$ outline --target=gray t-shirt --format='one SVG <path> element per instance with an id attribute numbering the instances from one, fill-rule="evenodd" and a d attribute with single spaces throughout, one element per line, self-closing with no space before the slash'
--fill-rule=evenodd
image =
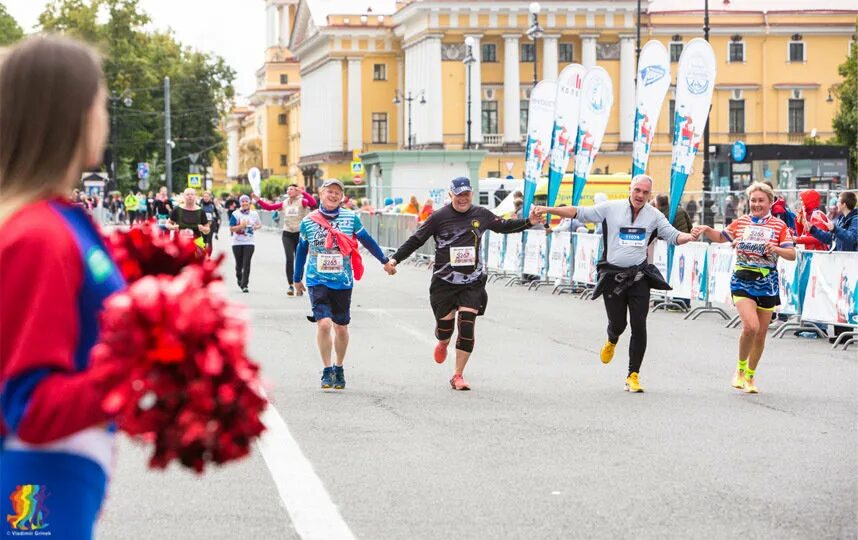
<path id="1" fill-rule="evenodd" d="M 680 232 L 673 227 L 659 210 L 648 204 L 642 208 L 633 222 L 632 217 L 632 207 L 628 199 L 606 202 L 590 207 L 577 207 L 577 219 L 584 222 L 603 223 L 602 231 L 603 237 L 608 241 L 604 244 L 607 252 L 602 256 L 611 264 L 626 268 L 638 265 L 646 261 L 648 241 L 653 231 L 658 231 L 658 236 L 675 245 Z"/>

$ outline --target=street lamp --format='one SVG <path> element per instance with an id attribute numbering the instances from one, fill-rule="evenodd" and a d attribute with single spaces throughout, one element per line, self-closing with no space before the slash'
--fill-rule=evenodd
<path id="1" fill-rule="evenodd" d="M 473 54 L 473 48 L 475 41 L 472 36 L 467 36 L 465 40 L 466 50 L 466 55 L 463 61 L 467 68 L 467 130 L 466 149 L 471 150 L 471 131 L 472 127 L 471 110 L 472 97 L 471 96 L 471 73 L 472 65 L 477 61 Z"/>
<path id="2" fill-rule="evenodd" d="M 133 103 L 130 90 L 126 88 L 123 92 L 119 93 L 112 91 L 109 97 L 111 105 L 111 176 L 118 190 L 117 165 L 117 147 L 118 149 L 117 138 L 118 133 L 117 124 L 117 107 L 120 102 L 126 107 L 131 107 Z"/>
<path id="3" fill-rule="evenodd" d="M 403 100 L 407 102 L 408 106 L 407 113 L 408 120 L 407 149 L 411 151 L 413 138 L 412 131 L 412 102 L 418 99 L 418 97 L 413 96 L 411 91 L 409 90 L 406 97 L 402 97 L 398 89 L 397 88 L 393 102 L 394 104 L 399 105 Z M 426 104 L 425 92 L 421 90 L 419 98 L 419 104 Z"/>
<path id="4" fill-rule="evenodd" d="M 710 156 L 709 145 L 710 141 L 709 122 L 709 115 L 707 111 L 707 119 L 704 127 L 703 138 L 703 145 L 704 151 L 702 176 L 703 174 L 703 224 L 710 226 L 714 226 L 714 216 L 711 208 L 712 204 L 711 197 L 711 179 Z M 704 38 L 708 43 L 710 30 L 709 19 L 708 0 L 704 0 Z"/>
<path id="5" fill-rule="evenodd" d="M 532 2 L 529 6 L 529 11 L 531 14 L 531 24 L 526 33 L 528 38 L 533 41 L 533 86 L 536 86 L 538 81 L 537 68 L 537 40 L 543 36 L 543 30 L 539 24 L 538 18 L 541 8 L 538 2 Z"/>

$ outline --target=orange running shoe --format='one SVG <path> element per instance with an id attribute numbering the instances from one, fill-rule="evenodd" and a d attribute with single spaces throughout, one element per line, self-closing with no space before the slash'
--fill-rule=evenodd
<path id="1" fill-rule="evenodd" d="M 434 359 L 436 363 L 441 364 L 445 362 L 447 355 L 447 344 L 439 341 L 436 345 L 434 351 Z"/>
<path id="2" fill-rule="evenodd" d="M 455 390 L 463 391 L 470 390 L 470 388 L 463 378 L 463 376 L 458 374 L 453 376 L 453 377 L 450 381 L 451 387 Z"/>

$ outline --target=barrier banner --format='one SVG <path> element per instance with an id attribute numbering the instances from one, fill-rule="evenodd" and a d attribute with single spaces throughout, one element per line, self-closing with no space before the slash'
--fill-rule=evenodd
<path id="1" fill-rule="evenodd" d="M 645 44 L 641 50 L 637 69 L 636 106 L 634 131 L 632 177 L 645 173 L 652 143 L 664 99 L 671 82 L 670 61 L 668 51 L 662 43 L 656 40 L 651 40 Z"/>
<path id="2" fill-rule="evenodd" d="M 676 264 L 672 266 L 670 278 L 668 282 L 673 289 L 671 297 L 692 300 L 706 300 L 706 274 L 707 243 L 693 242 L 687 244 L 676 246 L 674 255 Z"/>
<path id="3" fill-rule="evenodd" d="M 595 284 L 597 280 L 597 265 L 601 251 L 602 239 L 602 235 L 579 233 L 573 234 L 574 251 L 575 255 L 573 273 L 573 281 L 582 283 Z"/>
<path id="4" fill-rule="evenodd" d="M 522 233 L 505 234 L 505 243 L 502 267 L 505 272 L 521 273 L 521 269 Z"/>
<path id="5" fill-rule="evenodd" d="M 844 252 L 815 252 L 810 260 L 808 281 L 805 288 L 805 294 L 802 309 L 802 319 L 826 323 L 845 325 L 858 325 L 858 275 L 858 253 Z"/>
<path id="6" fill-rule="evenodd" d="M 503 267 L 503 256 L 505 235 L 487 232 L 488 236 L 488 248 L 486 260 L 487 267 L 492 270 L 501 270 Z"/>
<path id="7" fill-rule="evenodd" d="M 556 96 L 556 82 L 552 80 L 543 80 L 532 89 L 529 102 L 527 134 L 527 140 L 525 154 L 524 186 L 522 216 L 528 216 L 538 183 L 542 175 L 542 168 L 548 156 L 550 148 Z"/>
<path id="8" fill-rule="evenodd" d="M 613 102 L 613 88 L 610 76 L 603 68 L 597 66 L 589 69 L 584 78 L 581 96 L 578 133 L 575 150 L 572 203 L 573 207 L 579 204 L 590 170 L 598 152 L 604 136 Z"/>
<path id="9" fill-rule="evenodd" d="M 523 268 L 523 273 L 535 275 L 543 276 L 545 271 L 546 235 L 544 230 L 533 229 L 525 232 L 525 244 Z"/>
<path id="10" fill-rule="evenodd" d="M 779 256 L 777 265 L 779 286 L 780 305 L 777 310 L 779 314 L 790 315 L 796 315 L 799 311 L 799 302 L 798 289 L 799 287 L 798 258 L 794 261 L 789 261 Z"/>
<path id="11" fill-rule="evenodd" d="M 572 261 L 573 250 L 572 252 L 571 234 L 568 232 L 562 232 L 558 233 L 552 233 L 549 256 L 548 267 L 548 276 L 557 279 L 571 279 Z"/>
<path id="12" fill-rule="evenodd" d="M 569 160 L 575 149 L 578 133 L 581 91 L 584 77 L 587 71 L 585 67 L 579 64 L 571 64 L 562 70 L 558 76 L 550 154 L 547 205 L 550 207 L 554 206 Z"/>
<path id="13" fill-rule="evenodd" d="M 730 288 L 730 280 L 734 270 L 736 257 L 735 251 L 730 244 L 710 244 L 708 251 L 707 275 L 708 279 L 708 299 L 713 303 L 732 305 L 732 294 Z"/>
<path id="14" fill-rule="evenodd" d="M 663 277 L 668 276 L 667 267 L 667 243 L 660 239 L 658 239 L 653 242 L 652 264 L 655 265 Z M 659 291 L 666 293 L 670 291 Z"/>

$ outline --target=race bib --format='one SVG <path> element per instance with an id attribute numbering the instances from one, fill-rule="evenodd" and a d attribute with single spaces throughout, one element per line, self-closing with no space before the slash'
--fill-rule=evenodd
<path id="1" fill-rule="evenodd" d="M 189 237 L 193 238 L 194 234 L 193 230 L 189 229 L 181 229 L 179 232 L 180 235 L 185 237 Z"/>
<path id="2" fill-rule="evenodd" d="M 166 228 L 167 223 L 167 219 L 165 218 L 158 218 L 157 223 L 160 227 L 165 228 Z"/>
<path id="3" fill-rule="evenodd" d="M 744 229 L 742 236 L 736 247 L 738 251 L 750 255 L 755 255 L 761 257 L 765 257 L 765 248 L 768 243 L 774 239 L 775 231 L 766 227 L 754 226 L 750 226 Z"/>
<path id="4" fill-rule="evenodd" d="M 619 232 L 619 246 L 636 247 L 646 247 L 646 229 L 638 227 L 620 227 Z"/>
<path id="5" fill-rule="evenodd" d="M 317 271 L 320 273 L 341 273 L 343 270 L 343 258 L 341 254 L 331 254 L 321 253 L 317 255 L 316 263 L 317 261 Z"/>
<path id="6" fill-rule="evenodd" d="M 290 206 L 285 208 L 285 214 L 286 216 L 295 217 L 299 215 L 300 208 L 296 206 Z"/>
<path id="7" fill-rule="evenodd" d="M 463 266 L 475 266 L 476 262 L 476 251 L 475 247 L 472 246 L 468 247 L 450 247 L 450 263 L 452 267 Z"/>
<path id="8" fill-rule="evenodd" d="M 208 221 L 212 221 L 213 219 L 213 213 L 211 212 L 206 212 L 206 214 Z"/>

